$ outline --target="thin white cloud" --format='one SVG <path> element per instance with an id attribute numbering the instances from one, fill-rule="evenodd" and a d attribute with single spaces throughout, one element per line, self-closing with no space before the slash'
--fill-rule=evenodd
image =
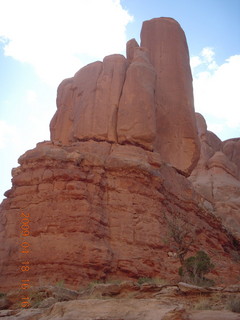
<path id="1" fill-rule="evenodd" d="M 204 48 L 203 48 L 201 52 L 201 56 L 203 57 L 204 61 L 208 62 L 206 63 L 211 63 L 214 59 L 215 53 L 213 49 L 214 48 L 206 47 Z"/>
<path id="2" fill-rule="evenodd" d="M 201 61 L 201 63 L 192 63 L 195 109 L 203 115 L 212 119 L 212 123 L 209 123 L 209 128 L 215 128 L 220 133 L 228 129 L 239 129 L 239 137 L 240 135 L 240 92 L 239 88 L 240 78 L 240 55 L 231 56 L 222 64 L 218 66 L 214 59 L 215 53 L 213 49 L 208 48 L 204 48 L 198 57 L 192 57 L 191 60 L 197 62 Z M 201 67 L 201 71 L 198 71 L 197 67 Z"/>
<path id="3" fill-rule="evenodd" d="M 59 83 L 64 77 L 71 76 L 85 63 L 82 58 L 89 54 L 94 59 L 101 59 L 107 54 L 123 52 L 126 40 L 125 29 L 127 25 L 132 19 L 128 12 L 122 8 L 120 0 L 40 0 L 0 0 L 0 38 L 5 44 L 5 54 L 14 58 L 20 61 L 29 63 L 34 66 L 35 70 L 46 82 L 54 84 Z"/>
<path id="4" fill-rule="evenodd" d="M 27 103 L 30 105 L 32 105 L 36 103 L 38 98 L 37 99 L 37 95 L 36 91 L 32 90 L 28 90 L 26 96 Z"/>
<path id="5" fill-rule="evenodd" d="M 204 66 L 209 70 L 214 70 L 218 68 L 218 66 L 214 58 L 215 54 L 215 53 L 213 49 L 214 48 L 207 47 L 203 48 L 199 55 L 200 56 L 194 56 L 190 58 L 190 63 L 191 67 L 193 70 L 200 66 L 206 65 Z"/>
<path id="6" fill-rule="evenodd" d="M 17 144 L 19 141 L 19 136 L 17 132 L 17 128 L 15 126 L 11 125 L 5 121 L 1 120 L 0 121 L 0 149 L 4 149 L 8 144 Z"/>
<path id="7" fill-rule="evenodd" d="M 209 71 L 210 70 L 214 70 L 218 69 L 218 65 L 217 65 L 216 61 L 212 61 L 208 66 Z"/>
<path id="8" fill-rule="evenodd" d="M 199 56 L 193 56 L 195 57 L 191 57 L 190 60 L 190 64 L 192 69 L 193 69 L 201 65 L 202 63 L 202 61 Z"/>

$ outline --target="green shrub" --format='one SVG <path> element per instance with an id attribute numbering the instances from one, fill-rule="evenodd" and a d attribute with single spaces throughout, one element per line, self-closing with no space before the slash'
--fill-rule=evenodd
<path id="1" fill-rule="evenodd" d="M 6 294 L 1 292 L 0 293 L 0 298 L 2 298 L 6 296 Z"/>
<path id="2" fill-rule="evenodd" d="M 233 297 L 229 298 L 229 299 L 227 303 L 227 308 L 233 312 L 240 313 L 240 297 Z"/>
<path id="3" fill-rule="evenodd" d="M 150 283 L 153 284 L 154 283 L 154 279 L 146 277 L 140 277 L 137 282 L 139 285 L 146 283 Z"/>
<path id="4" fill-rule="evenodd" d="M 94 280 L 90 282 L 89 282 L 87 286 L 87 289 L 91 289 L 95 286 L 99 284 L 103 284 L 106 283 L 102 280 Z"/>
<path id="5" fill-rule="evenodd" d="M 197 302 L 194 304 L 194 309 L 197 310 L 209 310 L 213 309 L 213 307 L 211 301 L 208 300 L 210 299 L 204 298 L 201 299 Z"/>
<path id="6" fill-rule="evenodd" d="M 32 307 L 37 308 L 41 302 L 47 298 L 47 296 L 46 292 L 34 292 L 30 294 L 31 304 Z"/>
<path id="7" fill-rule="evenodd" d="M 144 277 L 140 277 L 137 282 L 140 285 L 146 283 L 151 284 L 162 285 L 162 286 L 167 284 L 169 282 L 165 279 L 160 278 L 156 277 L 154 278 Z"/>
<path id="8" fill-rule="evenodd" d="M 211 262 L 210 257 L 203 251 L 198 251 L 195 256 L 192 256 L 183 261 L 183 266 L 179 268 L 179 274 L 183 279 L 184 281 L 192 283 L 197 285 L 204 286 L 210 286 L 214 285 L 214 281 L 206 278 L 204 276 L 212 270 L 213 270 L 214 266 Z"/>
<path id="9" fill-rule="evenodd" d="M 65 286 L 65 281 L 63 280 L 61 280 L 57 282 L 56 285 L 56 286 L 60 288 L 64 288 Z"/>

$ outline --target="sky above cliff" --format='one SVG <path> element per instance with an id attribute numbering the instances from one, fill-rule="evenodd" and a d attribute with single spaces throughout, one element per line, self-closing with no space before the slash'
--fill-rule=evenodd
<path id="1" fill-rule="evenodd" d="M 45 140 L 49 140 L 49 123 L 56 109 L 55 103 L 57 86 L 65 78 L 73 76 L 75 72 L 88 63 L 98 60 L 102 60 L 105 55 L 116 53 L 125 54 L 125 42 L 134 37 L 139 43 L 142 21 L 157 17 L 172 17 L 180 23 L 186 35 L 189 47 L 192 69 L 196 111 L 202 113 L 207 121 L 209 130 L 214 131 L 222 140 L 240 136 L 240 0 L 232 0 L 121 0 L 0 0 L 0 151 L 1 155 L 0 178 L 0 201 L 4 192 L 11 187 L 11 167 L 17 167 L 17 158 L 27 150 L 35 147 L 36 143 Z"/>

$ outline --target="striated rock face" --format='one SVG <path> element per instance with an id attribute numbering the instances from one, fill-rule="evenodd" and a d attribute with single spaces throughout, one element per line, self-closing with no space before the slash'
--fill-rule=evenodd
<path id="1" fill-rule="evenodd" d="M 207 130 L 207 125 L 202 115 L 196 114 L 199 136 L 201 143 L 201 155 L 198 163 L 196 167 L 193 171 L 189 179 L 193 183 L 194 189 L 208 200 L 214 204 L 217 214 L 222 218 L 224 223 L 232 232 L 237 233 L 240 237 L 240 138 L 232 139 L 223 142 L 213 133 Z"/>
<path id="2" fill-rule="evenodd" d="M 127 59 L 120 55 L 107 56 L 102 62 L 95 62 L 79 70 L 73 78 L 65 80 L 59 85 L 57 103 L 58 109 L 50 124 L 52 141 L 60 141 L 65 144 L 71 144 L 72 142 L 89 140 L 106 141 L 113 143 L 138 145 L 148 150 L 158 152 L 163 160 L 170 163 L 178 169 L 188 174 L 192 171 L 198 160 L 200 148 L 197 133 L 193 101 L 192 78 L 189 63 L 189 55 L 185 35 L 179 24 L 172 19 L 162 18 L 144 22 L 141 34 L 141 48 L 134 38 L 127 43 Z"/>
<path id="3" fill-rule="evenodd" d="M 191 228 L 196 230 L 196 240 L 191 252 L 203 248 L 209 252 L 216 266 L 215 276 L 234 282 L 238 274 L 238 265 L 231 260 L 231 253 L 234 249 L 231 238 L 211 211 L 207 210 L 209 204 L 205 199 L 194 192 L 190 182 L 173 168 L 162 163 L 158 153 L 146 151 L 139 147 L 115 145 L 105 142 L 77 142 L 65 147 L 56 146 L 49 142 L 40 143 L 36 148 L 27 152 L 19 159 L 20 167 L 13 170 L 13 188 L 7 193 L 8 199 L 3 202 L 1 209 L 0 256 L 1 254 L 0 279 L 2 288 L 18 287 L 24 274 L 15 266 L 21 266 L 23 259 L 20 246 L 20 216 L 22 211 L 30 215 L 30 234 L 27 240 L 30 244 L 28 259 L 31 269 L 26 273 L 32 284 L 52 284 L 64 279 L 67 284 L 76 287 L 90 279 L 149 277 L 176 278 L 179 266 L 178 259 L 168 256 L 169 245 L 166 241 L 168 229 L 163 213 L 173 217 L 179 214 L 190 223 Z"/>
<path id="4" fill-rule="evenodd" d="M 86 319 L 90 320 L 103 319 L 107 320 L 118 319 L 132 320 L 136 319 L 147 320 L 210 320 L 239 320 L 239 314 L 225 310 L 230 301 L 236 301 L 240 296 L 240 285 L 225 287 L 215 287 L 205 288 L 196 286 L 181 282 L 177 284 L 173 285 L 165 283 L 160 284 L 146 282 L 142 284 L 131 281 L 124 281 L 119 283 L 111 283 L 91 284 L 91 289 L 88 287 L 82 287 L 80 291 L 76 291 L 54 286 L 47 286 L 35 287 L 28 290 L 28 294 L 32 295 L 32 308 L 25 310 L 20 310 L 18 306 L 18 291 L 12 291 L 7 294 L 5 298 L 0 298 L 0 307 L 2 302 L 8 305 L 7 310 L 0 311 L 0 316 L 7 320 L 19 319 L 24 320 L 47 320 L 58 319 L 75 320 Z M 202 311 L 205 307 L 207 310 Z M 214 310 L 208 310 L 210 308 Z"/>
<path id="5" fill-rule="evenodd" d="M 212 189 L 212 180 L 207 180 L 205 190 L 201 184 L 203 165 L 208 179 L 215 171 L 223 181 L 227 175 L 231 186 L 229 191 L 237 200 L 238 191 L 239 163 L 238 140 L 222 143 L 214 134 L 207 132 L 204 120 L 198 115 L 198 137 L 193 105 L 192 82 L 185 36 L 179 24 L 171 19 L 162 18 L 143 23 L 141 48 L 134 39 L 127 43 L 127 59 L 121 55 L 110 55 L 102 61 L 90 64 L 78 71 L 73 78 L 64 80 L 59 86 L 57 96 L 57 111 L 50 124 L 51 141 L 39 143 L 35 149 L 28 151 L 19 158 L 20 167 L 13 169 L 12 189 L 6 192 L 7 199 L 0 206 L 0 283 L 3 290 L 19 287 L 23 279 L 29 280 L 32 285 L 53 284 L 64 279 L 69 286 L 76 287 L 92 279 L 155 277 L 174 279 L 178 277 L 179 262 L 168 241 L 169 227 L 166 217 L 180 221 L 194 231 L 195 240 L 189 255 L 203 249 L 209 253 L 216 267 L 211 276 L 216 279 L 221 278 L 228 282 L 235 282 L 240 268 L 232 256 L 237 255 L 237 243 L 214 213 L 214 202 L 220 194 L 219 203 L 225 201 L 221 194 L 222 183 L 218 182 Z M 27 228 L 22 223 L 22 214 L 29 215 L 29 233 L 24 239 L 23 232 Z M 29 244 L 27 256 L 23 255 L 21 246 L 24 240 Z M 199 193 L 195 191 L 191 182 L 186 177 L 195 168 L 190 179 Z M 201 156 L 196 167 L 200 151 L 199 138 L 201 142 Z M 231 201 L 231 206 L 238 211 Z"/>

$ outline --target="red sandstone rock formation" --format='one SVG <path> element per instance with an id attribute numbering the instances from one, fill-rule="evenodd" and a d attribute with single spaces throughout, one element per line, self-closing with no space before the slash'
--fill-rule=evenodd
<path id="1" fill-rule="evenodd" d="M 189 179 L 193 183 L 194 189 L 208 200 L 214 204 L 216 214 L 221 217 L 224 223 L 233 233 L 237 233 L 240 237 L 240 138 L 232 139 L 223 142 L 213 133 L 207 130 L 207 125 L 202 115 L 196 114 L 199 136 L 201 143 L 201 155 L 198 163 L 196 167 L 193 171 Z"/>
<path id="2" fill-rule="evenodd" d="M 21 166 L 13 171 L 13 188 L 7 193 L 8 199 L 3 202 L 1 209 L 1 284 L 3 288 L 17 287 L 23 276 L 20 268 L 23 257 L 20 252 L 20 212 L 30 213 L 30 235 L 28 239 L 30 250 L 28 257 L 31 269 L 27 274 L 32 284 L 53 283 L 63 279 L 70 285 L 78 286 L 89 279 L 95 279 L 111 277 L 124 278 L 130 277 L 137 278 L 143 276 L 167 278 L 176 277 L 179 265 L 177 259 L 168 256 L 169 247 L 166 242 L 167 226 L 163 216 L 163 212 L 168 214 L 181 213 L 189 222 L 192 228 L 196 228 L 197 237 L 192 251 L 203 248 L 209 252 L 216 266 L 215 275 L 227 279 L 236 279 L 238 272 L 237 266 L 231 260 L 229 251 L 233 250 L 231 240 L 222 225 L 211 212 L 207 210 L 208 204 L 204 198 L 194 192 L 190 182 L 173 168 L 162 163 L 158 154 L 144 150 L 140 147 L 115 145 L 104 142 L 89 141 L 63 147 L 56 146 L 49 142 L 38 144 L 37 148 L 26 152 L 19 160 Z"/>
<path id="3" fill-rule="evenodd" d="M 197 133 L 193 102 L 192 78 L 189 63 L 189 55 L 185 35 L 179 24 L 172 19 L 162 18 L 144 22 L 141 34 L 142 42 L 140 48 L 134 38 L 127 43 L 127 59 L 120 55 L 114 55 L 104 58 L 103 63 L 97 62 L 89 65 L 78 71 L 72 79 L 64 80 L 58 90 L 58 97 L 57 101 L 58 109 L 50 124 L 52 141 L 60 141 L 65 144 L 80 141 L 93 140 L 124 144 L 130 144 L 144 147 L 148 150 L 158 152 L 163 160 L 170 163 L 178 169 L 188 174 L 192 171 L 198 160 L 200 147 Z"/>
<path id="4" fill-rule="evenodd" d="M 169 279 L 177 277 L 179 263 L 174 255 L 170 256 L 166 235 L 169 231 L 164 215 L 175 217 L 179 215 L 195 231 L 196 239 L 190 253 L 203 249 L 209 253 L 216 267 L 212 276 L 234 282 L 238 274 L 238 264 L 231 258 L 236 252 L 232 237 L 214 214 L 212 197 L 199 190 L 201 195 L 195 191 L 191 183 L 186 177 L 197 163 L 200 147 L 193 107 L 192 82 L 185 36 L 178 23 L 170 19 L 160 18 L 144 23 L 142 33 L 142 48 L 132 39 L 127 46 L 127 59 L 120 55 L 107 56 L 102 62 L 95 62 L 79 70 L 73 78 L 64 80 L 58 88 L 57 111 L 51 122 L 51 142 L 39 143 L 35 149 L 28 151 L 19 158 L 19 167 L 13 170 L 13 188 L 6 192 L 7 199 L 1 205 L 0 222 L 0 282 L 3 289 L 17 288 L 26 275 L 32 285 L 46 283 L 50 284 L 63 279 L 70 285 L 75 286 L 90 279 L 152 277 L 156 276 Z M 239 172 L 238 164 L 239 154 L 234 148 L 239 144 L 235 140 L 224 144 L 223 153 L 217 154 L 222 143 L 215 135 L 207 133 L 205 126 L 201 132 L 207 144 L 202 143 L 201 156 L 197 168 L 206 163 L 210 169 L 218 163 L 228 167 L 232 177 Z M 31 269 L 24 274 L 20 266 L 26 259 L 21 252 L 21 212 L 30 214 L 30 233 L 27 237 L 30 247 L 26 257 Z M 231 160 L 231 166 L 225 164 Z"/>

